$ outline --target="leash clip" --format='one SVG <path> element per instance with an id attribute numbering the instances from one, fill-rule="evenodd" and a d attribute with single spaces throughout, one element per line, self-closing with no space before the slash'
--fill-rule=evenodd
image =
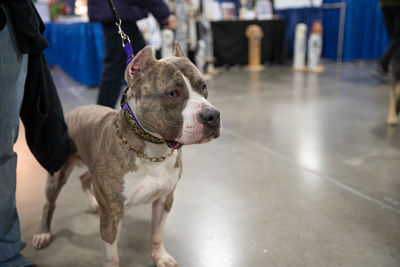
<path id="1" fill-rule="evenodd" d="M 120 18 L 118 22 L 116 22 L 116 26 L 118 27 L 118 33 L 121 37 L 122 41 L 122 46 L 125 47 L 127 43 L 131 43 L 129 36 L 125 34 L 121 27 L 122 23 L 121 19 Z"/>
<path id="2" fill-rule="evenodd" d="M 112 0 L 108 0 L 109 5 L 117 27 L 118 27 L 118 34 L 120 35 L 122 43 L 122 46 L 127 56 L 127 60 L 126 63 L 129 64 L 133 57 L 134 56 L 132 47 L 131 42 L 129 36 L 125 34 L 121 27 L 122 23 L 116 8 Z"/>
<path id="3" fill-rule="evenodd" d="M 127 59 L 126 64 L 129 64 L 132 59 L 133 59 L 134 55 L 130 39 L 128 35 L 126 35 L 122 29 L 121 25 L 122 23 L 121 19 L 118 19 L 118 22 L 115 23 L 118 28 L 118 34 L 120 35 L 122 43 L 122 46 L 124 50 L 126 55 L 127 55 Z"/>

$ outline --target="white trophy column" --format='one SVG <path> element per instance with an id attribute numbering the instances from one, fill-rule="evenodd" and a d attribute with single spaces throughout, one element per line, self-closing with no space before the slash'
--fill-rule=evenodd
<path id="1" fill-rule="evenodd" d="M 306 47 L 307 26 L 307 25 L 303 23 L 300 23 L 296 25 L 295 39 L 294 48 L 294 55 L 293 66 L 294 70 L 305 70 Z"/>
<path id="2" fill-rule="evenodd" d="M 308 60 L 307 62 L 308 70 L 314 72 L 321 72 L 322 70 L 322 66 L 320 66 L 320 60 L 322 49 L 322 26 L 320 22 L 315 22 L 312 27 L 311 32 L 308 43 Z"/>

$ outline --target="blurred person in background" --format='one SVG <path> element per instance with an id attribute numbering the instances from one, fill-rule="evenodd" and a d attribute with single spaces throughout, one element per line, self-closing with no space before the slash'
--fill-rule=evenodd
<path id="1" fill-rule="evenodd" d="M 400 0 L 380 0 L 380 6 L 382 10 L 386 26 L 387 31 L 390 39 L 390 43 L 383 54 L 379 60 L 378 64 L 373 74 L 383 82 L 389 82 L 389 78 L 388 74 L 389 68 L 389 64 L 392 57 L 397 48 L 400 47 Z"/>
<path id="2" fill-rule="evenodd" d="M 51 173 L 57 171 L 67 158 L 69 151 L 69 141 L 68 132 L 59 98 L 45 59 L 43 53 L 48 44 L 43 36 L 44 26 L 31 0 L 0 0 L 0 123 L 0 267 L 18 267 L 35 266 L 30 261 L 20 254 L 25 245 L 21 240 L 20 225 L 16 207 L 16 174 L 17 156 L 13 149 L 14 144 L 17 140 L 19 127 L 19 116 L 24 124 L 27 143 L 31 151 L 41 165 Z"/>
<path id="3" fill-rule="evenodd" d="M 110 8 L 107 0 L 88 0 L 88 12 L 90 21 L 102 23 L 105 53 L 103 60 L 103 69 L 100 81 L 97 104 L 114 108 L 119 97 L 123 83 L 124 73 L 126 66 L 126 55 L 122 47 L 121 39 Z M 164 0 L 112 0 L 122 21 L 122 29 L 129 37 L 132 44 L 134 55 L 147 45 L 141 33 L 136 24 L 136 21 L 147 17 L 150 11 L 157 20 L 164 28 L 174 30 L 176 27 L 176 18 L 170 11 Z"/>

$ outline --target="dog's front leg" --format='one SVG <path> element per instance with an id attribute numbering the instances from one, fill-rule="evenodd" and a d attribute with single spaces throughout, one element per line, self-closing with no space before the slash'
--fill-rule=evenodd
<path id="1" fill-rule="evenodd" d="M 173 193 L 165 198 L 157 200 L 153 203 L 152 210 L 152 219 L 151 240 L 150 238 L 151 246 L 151 255 L 157 267 L 174 267 L 178 266 L 177 261 L 171 256 L 167 252 L 164 247 L 163 242 L 163 236 L 164 228 L 168 213 L 172 207 L 173 199 Z"/>
<path id="2" fill-rule="evenodd" d="M 100 227 L 101 238 L 103 242 L 103 263 L 104 267 L 119 267 L 118 245 L 118 241 L 121 229 L 121 224 L 123 216 L 123 202 L 117 200 L 119 199 L 113 195 L 108 193 L 117 191 L 116 190 L 112 191 L 112 190 L 107 191 L 103 190 L 95 178 L 93 185 L 93 188 L 96 199 L 99 205 Z M 105 181 L 104 177 L 102 180 Z"/>
<path id="3" fill-rule="evenodd" d="M 106 267 L 118 267 L 119 265 L 118 246 L 117 244 L 121 228 L 121 220 L 118 224 L 117 228 L 116 237 L 114 241 L 115 242 L 110 243 L 102 238 L 103 244 L 103 266 Z"/>

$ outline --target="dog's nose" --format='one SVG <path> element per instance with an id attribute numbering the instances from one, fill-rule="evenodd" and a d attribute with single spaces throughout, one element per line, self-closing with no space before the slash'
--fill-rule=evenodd
<path id="1" fill-rule="evenodd" d="M 217 127 L 219 125 L 220 121 L 220 113 L 218 110 L 214 109 L 208 109 L 200 113 L 200 117 L 203 123 L 207 124 L 213 128 Z"/>

